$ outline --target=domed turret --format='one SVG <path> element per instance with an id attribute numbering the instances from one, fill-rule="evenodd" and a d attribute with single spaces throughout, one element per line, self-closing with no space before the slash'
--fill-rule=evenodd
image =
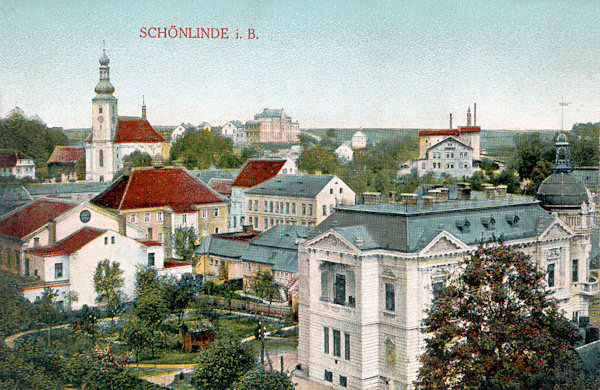
<path id="1" fill-rule="evenodd" d="M 571 165 L 569 144 L 564 133 L 561 133 L 557 138 L 555 143 L 556 155 L 552 174 L 543 181 L 535 197 L 540 201 L 542 206 L 546 208 L 579 208 L 582 203 L 588 203 L 588 194 L 584 185 L 578 181 L 575 177 L 569 174 L 573 169 Z"/>
<path id="2" fill-rule="evenodd" d="M 109 67 L 108 65 L 110 61 L 104 50 L 102 56 L 99 61 L 100 62 L 100 66 L 99 70 L 100 74 L 100 79 L 97 85 L 94 90 L 97 94 L 104 95 L 110 95 L 114 93 L 115 89 L 110 82 L 109 77 Z"/>

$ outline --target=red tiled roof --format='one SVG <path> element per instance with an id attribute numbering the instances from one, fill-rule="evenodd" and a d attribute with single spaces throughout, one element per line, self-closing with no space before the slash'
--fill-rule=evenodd
<path id="1" fill-rule="evenodd" d="M 131 175 L 121 177 L 105 191 L 92 200 L 94 204 L 118 210 L 126 210 L 167 206 L 171 207 L 176 213 L 193 213 L 192 205 L 203 204 L 220 203 L 225 202 L 198 180 L 181 168 L 161 168 L 159 169 L 152 169 L 134 170 Z"/>
<path id="2" fill-rule="evenodd" d="M 164 138 L 154 130 L 147 120 L 143 119 L 123 119 L 119 118 L 118 123 L 118 129 L 114 139 L 114 143 L 151 143 L 164 142 Z"/>
<path id="3" fill-rule="evenodd" d="M 231 186 L 233 182 L 233 180 L 231 179 L 227 179 L 213 178 L 209 180 L 208 185 L 210 188 L 222 195 L 227 196 L 231 196 L 232 192 Z"/>
<path id="4" fill-rule="evenodd" d="M 183 266 L 191 266 L 189 265 L 191 264 L 178 261 L 170 260 L 165 260 L 164 263 L 164 268 L 171 268 Z"/>
<path id="5" fill-rule="evenodd" d="M 31 249 L 27 252 L 44 257 L 49 257 L 53 256 L 71 254 L 77 251 L 87 244 L 101 235 L 106 231 L 89 228 L 82 228 L 73 234 L 67 237 L 52 247 Z"/>
<path id="6" fill-rule="evenodd" d="M 162 246 L 162 244 L 156 241 L 149 240 L 147 241 L 141 241 L 141 243 L 147 246 Z"/>
<path id="7" fill-rule="evenodd" d="M 451 130 L 423 130 L 419 131 L 419 136 L 428 135 L 433 135 L 452 136 L 459 136 L 460 134 L 459 130 L 455 130 L 453 129 Z"/>
<path id="8" fill-rule="evenodd" d="M 64 146 L 56 146 L 54 150 L 47 163 L 71 163 L 76 164 L 80 157 L 83 151 L 83 148 L 75 148 Z"/>
<path id="9" fill-rule="evenodd" d="M 481 127 L 477 126 L 463 126 L 465 127 L 460 127 L 459 129 L 461 133 L 472 133 L 479 132 L 481 131 Z"/>
<path id="10" fill-rule="evenodd" d="M 64 203 L 51 201 L 39 200 L 31 204 L 10 215 L 0 222 L 0 234 L 22 238 L 33 232 L 61 214 L 74 206 Z"/>
<path id="11" fill-rule="evenodd" d="M 11 168 L 16 166 L 18 160 L 23 159 L 30 159 L 21 152 L 17 150 L 0 150 L 0 167 L 7 168 Z"/>
<path id="12" fill-rule="evenodd" d="M 252 160 L 247 162 L 245 166 L 242 169 L 233 183 L 232 186 L 247 187 L 253 187 L 262 183 L 276 176 L 286 162 L 286 160 Z"/>

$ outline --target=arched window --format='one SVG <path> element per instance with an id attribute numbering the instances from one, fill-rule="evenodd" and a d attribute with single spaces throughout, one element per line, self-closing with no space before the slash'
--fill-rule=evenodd
<path id="1" fill-rule="evenodd" d="M 385 343 L 386 363 L 387 368 L 392 369 L 392 370 L 395 368 L 396 360 L 395 346 L 393 342 L 389 339 L 387 339 Z"/>
<path id="2" fill-rule="evenodd" d="M 99 153 L 99 166 L 102 167 L 104 166 L 103 151 L 104 150 L 100 150 Z"/>

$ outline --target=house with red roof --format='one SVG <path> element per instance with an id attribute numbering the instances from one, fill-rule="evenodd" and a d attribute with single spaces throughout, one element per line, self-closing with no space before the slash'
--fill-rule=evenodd
<path id="1" fill-rule="evenodd" d="M 144 239 L 144 231 L 136 226 L 127 222 L 122 218 L 99 207 L 86 202 L 76 205 L 71 203 L 48 200 L 36 200 L 12 211 L 2 216 L 0 220 L 0 268 L 22 276 L 30 274 L 23 254 L 30 249 L 51 247 L 68 236 L 83 228 L 89 228 L 118 231 L 133 239 Z"/>
<path id="2" fill-rule="evenodd" d="M 116 180 L 103 192 L 91 200 L 91 203 L 124 218 L 128 222 L 137 226 L 145 231 L 147 240 L 154 240 L 164 244 L 165 255 L 168 259 L 174 255 L 172 239 L 176 229 L 183 228 L 191 228 L 200 236 L 216 233 L 222 233 L 227 231 L 227 208 L 228 204 L 226 198 L 204 184 L 183 168 L 166 167 L 161 168 L 137 169 L 123 175 Z"/>
<path id="3" fill-rule="evenodd" d="M 135 278 L 136 270 L 141 266 L 152 268 L 160 272 L 164 269 L 164 254 L 161 244 L 153 241 L 145 242 L 128 237 L 113 230 L 98 229 L 89 227 L 84 227 L 54 244 L 49 246 L 28 249 L 24 254 L 25 270 L 25 276 L 30 278 L 28 283 L 24 284 L 20 289 L 26 298 L 33 302 L 38 297 L 42 295 L 44 288 L 50 288 L 57 293 L 56 301 L 74 309 L 78 309 L 85 305 L 96 306 L 96 294 L 93 280 L 97 265 L 104 260 L 118 262 L 123 274 L 124 284 L 120 291 L 130 300 L 135 294 Z M 77 296 L 77 300 L 72 300 L 72 296 Z"/>
<path id="4" fill-rule="evenodd" d="M 8 177 L 12 176 L 18 179 L 28 178 L 35 179 L 35 163 L 33 158 L 27 156 L 20 151 L 16 150 L 0 150 L 0 177 Z"/>
<path id="5" fill-rule="evenodd" d="M 79 147 L 56 146 L 52 154 L 47 162 L 48 169 L 51 177 L 61 177 L 61 181 L 85 180 L 85 165 L 82 156 L 84 156 L 84 149 Z M 77 173 L 78 169 L 83 172 L 82 177 L 78 177 Z"/>
<path id="6" fill-rule="evenodd" d="M 100 59 L 100 80 L 94 90 L 97 94 L 92 100 L 92 132 L 85 145 L 86 161 L 86 181 L 112 181 L 123 168 L 123 159 L 135 151 L 149 154 L 155 161 L 162 161 L 165 148 L 165 140 L 150 124 L 146 118 L 146 106 L 143 102 L 141 117 L 132 117 L 118 116 L 118 109 L 117 100 L 113 94 L 115 89 L 110 82 L 109 71 L 109 59 L 105 52 Z"/>
<path id="7" fill-rule="evenodd" d="M 231 195 L 230 214 L 229 226 L 231 231 L 241 231 L 244 224 L 252 224 L 252 221 L 245 221 L 244 210 L 244 193 L 245 191 L 271 179 L 280 174 L 297 174 L 297 168 L 294 162 L 289 159 L 254 159 L 248 161 L 240 171 L 231 186 L 232 191 Z"/>

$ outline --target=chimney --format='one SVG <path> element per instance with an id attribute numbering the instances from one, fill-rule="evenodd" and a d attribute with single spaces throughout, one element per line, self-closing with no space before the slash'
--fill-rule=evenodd
<path id="1" fill-rule="evenodd" d="M 432 196 L 427 195 L 422 197 L 423 205 L 423 207 L 429 207 L 433 206 L 435 202 L 435 198 Z"/>
<path id="2" fill-rule="evenodd" d="M 120 235 L 126 236 L 127 231 L 126 222 L 126 215 L 122 215 L 122 214 L 118 216 L 118 231 Z"/>
<path id="3" fill-rule="evenodd" d="M 496 188 L 496 193 L 499 199 L 500 198 L 505 198 L 507 194 L 507 186 L 505 185 L 498 185 Z"/>
<path id="4" fill-rule="evenodd" d="M 471 191 L 471 187 L 469 183 L 458 183 L 458 200 L 470 200 Z"/>
<path id="5" fill-rule="evenodd" d="M 56 243 L 56 222 L 55 220 L 51 220 L 48 224 L 49 244 L 49 246 L 54 246 Z"/>
<path id="6" fill-rule="evenodd" d="M 144 96 L 143 97 L 142 114 L 142 120 L 146 120 L 146 108 Z"/>
<path id="7" fill-rule="evenodd" d="M 254 233 L 254 229 L 253 225 L 249 224 L 250 225 L 243 225 L 243 233 L 246 234 L 252 234 Z"/>
<path id="8" fill-rule="evenodd" d="M 476 103 L 474 103 L 473 118 L 473 126 L 476 126 Z"/>
<path id="9" fill-rule="evenodd" d="M 450 112 L 449 117 L 449 129 L 452 130 L 452 115 Z"/>
<path id="10" fill-rule="evenodd" d="M 471 125 L 471 115 L 470 106 L 467 111 L 467 126 L 470 127 Z"/>
<path id="11" fill-rule="evenodd" d="M 388 195 L 389 203 L 392 204 L 396 203 L 396 192 L 394 191 L 389 191 L 389 197 Z"/>
<path id="12" fill-rule="evenodd" d="M 417 203 L 417 195 L 412 193 L 403 193 L 400 195 L 401 199 L 401 204 L 408 205 L 416 205 Z"/>

